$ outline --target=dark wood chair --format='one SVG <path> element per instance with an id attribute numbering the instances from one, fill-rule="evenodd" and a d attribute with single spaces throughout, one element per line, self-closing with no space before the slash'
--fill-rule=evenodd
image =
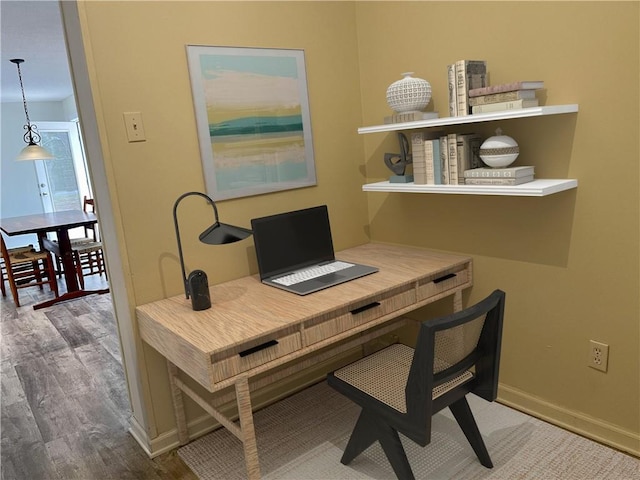
<path id="1" fill-rule="evenodd" d="M 99 275 L 106 274 L 106 268 L 103 251 L 103 246 L 99 237 L 98 224 L 84 225 L 85 237 L 75 238 L 70 240 L 73 252 L 76 271 L 81 288 L 84 288 L 84 276 L 97 274 Z M 83 212 L 95 212 L 95 200 L 84 195 L 83 204 Z M 62 263 L 61 258 L 56 257 L 56 265 L 58 273 L 62 273 Z"/>
<path id="2" fill-rule="evenodd" d="M 79 267 L 79 280 L 82 288 L 84 288 L 84 276 L 97 274 L 99 275 L 106 274 L 106 267 L 105 263 L 102 243 L 99 237 L 98 228 L 98 224 L 84 226 L 86 239 L 76 240 L 72 241 L 72 247 L 76 263 Z M 83 203 L 83 210 L 86 212 L 95 212 L 95 204 L 94 199 L 85 197 Z"/>
<path id="3" fill-rule="evenodd" d="M 5 281 L 7 281 L 13 297 L 15 305 L 19 307 L 20 305 L 18 289 L 38 286 L 42 291 L 43 285 L 47 284 L 54 293 L 57 298 L 58 294 L 58 288 L 53 261 L 50 252 L 46 251 L 36 251 L 33 245 L 8 249 L 2 236 L 0 236 L 1 241 L 2 261 L 1 271 L 2 275 L 1 282 L 1 289 L 3 297 L 6 297 L 6 292 Z"/>
<path id="4" fill-rule="evenodd" d="M 473 393 L 489 401 L 495 401 L 497 394 L 499 365 L 504 311 L 505 293 L 497 290 L 482 301 L 457 313 L 421 322 L 415 348 L 400 344 L 394 344 L 338 370 L 328 376 L 328 384 L 363 408 L 340 461 L 346 465 L 375 442 L 379 441 L 397 477 L 402 480 L 415 478 L 397 433 L 401 433 L 423 447 L 430 443 L 432 415 L 446 407 L 450 409 L 472 447 L 481 464 L 488 468 L 494 467 L 466 399 L 467 393 Z"/>

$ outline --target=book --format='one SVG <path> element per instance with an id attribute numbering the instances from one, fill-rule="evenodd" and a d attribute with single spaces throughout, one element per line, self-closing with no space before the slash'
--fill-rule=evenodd
<path id="1" fill-rule="evenodd" d="M 411 132 L 411 143 L 412 163 L 414 179 L 414 184 L 426 184 L 426 168 L 424 152 L 425 132 Z"/>
<path id="2" fill-rule="evenodd" d="M 457 105 L 456 84 L 455 63 L 447 65 L 448 83 L 448 88 L 449 110 L 449 116 L 453 117 L 457 116 Z"/>
<path id="3" fill-rule="evenodd" d="M 448 164 L 449 184 L 454 185 L 459 184 L 458 179 L 459 178 L 458 171 L 457 139 L 457 135 L 455 133 L 447 134 Z"/>
<path id="4" fill-rule="evenodd" d="M 482 60 L 460 60 L 455 63 L 456 87 L 457 109 L 457 116 L 470 115 L 468 99 L 468 93 L 470 89 L 484 88 L 487 84 L 486 78 L 487 68 L 486 61 Z"/>
<path id="5" fill-rule="evenodd" d="M 425 166 L 425 183 L 428 185 L 435 185 L 435 176 L 434 172 L 435 168 L 434 161 L 432 142 L 432 140 L 425 140 L 424 144 Z"/>
<path id="6" fill-rule="evenodd" d="M 482 145 L 483 141 L 482 136 L 478 135 L 471 138 L 469 144 L 471 151 L 471 153 L 469 169 L 476 169 L 474 168 L 486 167 L 480 156 L 480 149 Z"/>
<path id="7" fill-rule="evenodd" d="M 523 99 L 521 100 L 517 100 L 505 102 L 501 102 L 488 104 L 484 105 L 479 105 L 471 107 L 473 114 L 481 113 L 485 113 L 508 110 L 512 110 L 526 108 L 537 107 L 539 104 L 537 99 Z"/>
<path id="8" fill-rule="evenodd" d="M 501 102 L 523 99 L 536 99 L 536 90 L 517 90 L 515 91 L 505 92 L 485 95 L 469 98 L 469 105 L 472 106 Z"/>
<path id="9" fill-rule="evenodd" d="M 494 168 L 481 167 L 467 170 L 463 173 L 465 178 L 516 178 L 524 176 L 534 176 L 534 166 L 518 166 L 516 167 Z"/>
<path id="10" fill-rule="evenodd" d="M 441 130 L 430 130 L 428 131 L 416 131 L 411 133 L 410 141 L 411 145 L 412 163 L 414 179 L 415 184 L 427 184 L 426 173 L 425 142 L 431 139 L 438 139 L 441 134 Z"/>
<path id="11" fill-rule="evenodd" d="M 544 81 L 516 81 L 518 82 L 507 83 L 495 85 L 469 89 L 468 95 L 471 97 L 475 97 L 490 94 L 521 90 L 534 90 L 544 88 Z"/>
<path id="12" fill-rule="evenodd" d="M 399 113 L 384 117 L 384 124 L 389 124 L 409 122 L 434 119 L 440 118 L 438 112 L 406 112 L 404 113 Z"/>
<path id="13" fill-rule="evenodd" d="M 518 185 L 530 182 L 534 180 L 534 175 L 524 176 L 516 178 L 465 178 L 465 184 L 470 185 Z"/>
<path id="14" fill-rule="evenodd" d="M 478 163 L 473 160 L 474 153 L 479 156 L 479 151 L 482 141 L 480 136 L 474 133 L 467 134 L 456 134 L 457 152 L 456 151 L 457 166 L 457 184 L 464 184 L 464 173 L 472 168 L 472 164 L 475 165 Z"/>
<path id="15" fill-rule="evenodd" d="M 440 145 L 440 139 L 430 139 L 424 141 L 426 177 L 426 184 L 430 185 L 441 184 L 442 180 L 441 168 Z"/>
<path id="16" fill-rule="evenodd" d="M 439 139 L 440 152 L 441 174 L 441 184 L 449 184 L 449 172 L 448 149 L 448 143 L 446 135 L 442 135 Z"/>
<path id="17" fill-rule="evenodd" d="M 430 140 L 430 146 L 431 146 L 434 165 L 434 183 L 438 185 L 438 184 L 442 184 L 442 167 L 440 149 L 440 142 L 439 138 Z"/>

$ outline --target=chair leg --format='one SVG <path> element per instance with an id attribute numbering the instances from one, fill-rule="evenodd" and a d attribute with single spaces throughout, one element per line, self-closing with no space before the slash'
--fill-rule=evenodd
<path id="1" fill-rule="evenodd" d="M 451 404 L 449 407 L 459 425 L 473 449 L 482 465 L 488 468 L 493 468 L 492 462 L 476 423 L 468 403 L 465 396 L 459 400 Z"/>
<path id="2" fill-rule="evenodd" d="M 397 431 L 392 428 L 388 425 L 380 422 L 378 417 L 374 416 L 363 410 L 360 415 L 341 459 L 341 463 L 347 465 L 361 453 L 363 452 L 377 440 L 380 442 L 384 452 L 398 479 L 403 480 L 413 480 L 414 477 L 403 447 Z"/>
<path id="3" fill-rule="evenodd" d="M 378 424 L 380 435 L 379 441 L 396 475 L 399 480 L 414 480 L 414 476 L 397 431 L 388 425 L 384 424 Z"/>
<path id="4" fill-rule="evenodd" d="M 40 290 L 43 290 L 42 280 L 42 276 L 43 266 L 42 268 L 39 260 L 36 260 L 32 262 L 32 267 L 36 281 L 39 285 L 38 286 Z"/>
<path id="5" fill-rule="evenodd" d="M 16 307 L 20 307 L 20 305 L 17 286 L 16 287 L 15 279 L 13 275 L 13 271 L 11 266 L 8 266 L 7 271 L 8 282 Z"/>
<path id="6" fill-rule="evenodd" d="M 347 465 L 361 453 L 374 443 L 377 439 L 376 433 L 374 427 L 375 419 L 365 411 L 363 409 L 360 414 L 341 459 L 342 464 Z"/>
<path id="7" fill-rule="evenodd" d="M 84 279 L 83 268 L 82 266 L 80 254 L 76 251 L 73 252 L 74 257 L 74 261 L 76 268 L 76 274 L 78 277 L 80 288 L 83 289 L 85 288 Z"/>

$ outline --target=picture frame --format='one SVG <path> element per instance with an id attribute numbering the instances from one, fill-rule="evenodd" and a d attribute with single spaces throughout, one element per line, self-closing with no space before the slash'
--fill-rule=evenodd
<path id="1" fill-rule="evenodd" d="M 201 156 L 207 192 L 215 201 L 262 194 L 316 185 L 316 177 L 304 54 L 304 50 L 187 45 L 187 54 Z"/>

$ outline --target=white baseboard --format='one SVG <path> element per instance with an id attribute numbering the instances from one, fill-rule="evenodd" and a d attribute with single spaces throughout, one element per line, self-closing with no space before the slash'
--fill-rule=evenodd
<path id="1" fill-rule="evenodd" d="M 137 421 L 133 415 L 130 418 L 129 428 L 129 432 L 138 443 L 145 452 L 151 457 L 151 451 L 149 438 L 146 431 L 142 427 Z"/>
<path id="2" fill-rule="evenodd" d="M 615 425 L 573 410 L 567 409 L 551 403 L 515 388 L 500 384 L 497 401 L 505 405 L 582 436 L 640 458 L 640 434 L 623 429 Z"/>

